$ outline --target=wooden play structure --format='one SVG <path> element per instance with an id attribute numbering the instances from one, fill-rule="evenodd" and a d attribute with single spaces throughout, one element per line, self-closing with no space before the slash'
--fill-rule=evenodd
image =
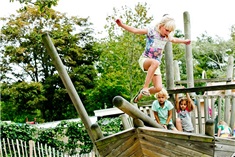
<path id="1" fill-rule="evenodd" d="M 62 80 L 75 107 L 80 117 L 83 122 L 97 152 L 96 156 L 107 157 L 151 157 L 184 156 L 204 156 L 202 157 L 210 156 L 219 157 L 226 156 L 230 157 L 235 156 L 235 139 L 221 138 L 215 136 L 215 125 L 214 121 L 215 115 L 214 107 L 212 105 L 212 114 L 208 115 L 208 101 L 213 101 L 218 99 L 218 113 L 219 119 L 224 119 L 232 128 L 235 124 L 235 95 L 231 94 L 231 89 L 235 89 L 235 84 L 228 82 L 224 85 L 200 87 L 194 87 L 191 45 L 187 45 L 186 48 L 187 73 L 188 77 L 186 82 L 188 88 L 180 89 L 174 89 L 175 83 L 175 78 L 173 66 L 173 59 L 171 47 L 171 43 L 167 43 L 165 51 L 166 67 L 166 75 L 167 89 L 170 95 L 170 100 L 174 102 L 173 94 L 178 93 L 185 93 L 187 92 L 193 94 L 199 91 L 208 91 L 225 90 L 225 96 L 212 96 L 208 95 L 198 96 L 194 95 L 199 104 L 202 98 L 204 101 L 204 105 L 202 109 L 198 103 L 196 112 L 192 114 L 193 119 L 193 123 L 196 129 L 195 133 L 189 133 L 166 130 L 151 117 L 152 114 L 150 104 L 138 106 L 142 104 L 132 104 L 120 96 L 113 97 L 113 104 L 125 113 L 122 116 L 123 124 L 126 129 L 116 134 L 110 136 L 104 137 L 98 124 L 92 124 L 80 98 L 75 89 L 51 40 L 48 33 L 44 33 L 43 36 L 43 41 Z M 190 22 L 189 15 L 186 11 L 184 15 L 186 38 L 190 38 Z M 228 67 L 233 68 L 233 61 L 229 63 Z M 222 107 L 221 99 L 225 101 L 225 105 Z M 233 79 L 233 69 L 229 71 L 232 73 L 231 81 Z M 203 108 L 205 112 L 200 112 Z M 205 113 L 202 116 L 201 113 Z"/>

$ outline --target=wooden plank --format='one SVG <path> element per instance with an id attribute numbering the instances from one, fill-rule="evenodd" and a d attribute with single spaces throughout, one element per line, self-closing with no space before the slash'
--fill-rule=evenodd
<path id="1" fill-rule="evenodd" d="M 194 87 L 190 88 L 174 89 L 169 89 L 167 90 L 169 94 L 184 93 L 200 92 L 211 91 L 222 90 L 235 89 L 235 84 L 226 84 L 224 85 L 220 85 L 208 86 Z"/>
<path id="2" fill-rule="evenodd" d="M 142 152 L 142 148 L 137 149 L 139 148 L 137 148 L 134 153 L 135 154 L 130 155 L 130 157 L 144 157 L 144 156 Z"/>
<path id="3" fill-rule="evenodd" d="M 7 155 L 7 151 L 6 147 L 5 138 L 3 138 L 3 153 L 4 151 L 6 156 Z"/>
<path id="4" fill-rule="evenodd" d="M 209 154 L 202 151 L 199 151 L 193 147 L 192 142 L 184 140 L 169 138 L 171 139 L 162 137 L 159 138 L 141 134 L 140 136 L 142 135 L 142 137 L 140 137 L 141 141 L 142 145 L 140 146 L 143 148 L 145 147 L 149 149 L 154 152 L 156 151 L 164 155 L 171 156 L 202 156 L 207 154 L 207 155 Z M 202 144 L 202 148 L 203 147 L 203 143 L 201 142 L 197 142 L 201 144 Z M 213 154 L 211 151 L 210 154 Z M 206 147 L 207 149 L 209 148 L 207 147 Z"/>
<path id="5" fill-rule="evenodd" d="M 20 142 L 22 153 L 23 157 L 25 156 L 25 154 L 23 146 L 23 141 L 21 139 Z"/>
<path id="6" fill-rule="evenodd" d="M 165 141 L 160 140 L 156 138 L 149 136 L 144 136 L 142 137 L 140 136 L 141 141 L 140 139 L 141 146 L 143 150 L 144 155 L 146 153 L 145 151 L 146 149 L 150 151 L 147 152 L 150 157 L 155 155 L 155 152 L 159 154 L 159 155 L 168 156 L 172 156 L 171 151 L 168 150 L 164 147 L 168 144 L 165 143 Z M 151 154 L 148 153 L 153 153 Z M 171 143 L 170 144 L 171 146 Z"/>
<path id="7" fill-rule="evenodd" d="M 182 132 L 174 131 L 163 129 L 154 128 L 148 127 L 140 127 L 136 130 L 140 133 L 141 133 L 152 136 L 159 136 L 171 138 L 176 138 L 184 140 L 190 140 L 195 141 L 208 142 L 210 143 L 215 140 L 214 139 L 213 137 L 199 134 L 191 133 Z"/>
<path id="8" fill-rule="evenodd" d="M 20 149 L 19 145 L 19 141 L 20 140 L 16 139 L 16 144 L 17 148 L 18 156 L 21 157 Z"/>
<path id="9" fill-rule="evenodd" d="M 41 146 L 40 144 L 41 148 L 42 156 L 44 156 L 44 149 L 42 144 L 41 142 Z"/>
<path id="10" fill-rule="evenodd" d="M 215 151 L 221 151 L 226 152 L 231 154 L 235 153 L 235 147 L 231 145 L 219 144 L 215 144 Z"/>
<path id="11" fill-rule="evenodd" d="M 151 157 L 169 157 L 169 156 L 161 154 L 155 151 L 154 152 L 150 150 L 147 148 L 142 148 L 144 153 L 144 156 Z"/>
<path id="12" fill-rule="evenodd" d="M 200 79 L 194 80 L 194 83 L 200 83 L 215 82 L 232 82 L 231 77 L 230 79 L 226 78 L 214 78 L 210 79 Z M 187 80 L 180 80 L 178 81 L 174 81 L 175 84 L 187 84 Z"/>
<path id="13" fill-rule="evenodd" d="M 117 133 L 103 138 L 96 141 L 96 145 L 99 147 L 103 145 L 106 145 L 113 141 L 118 141 L 120 139 L 125 138 L 131 136 L 136 133 L 136 129 L 134 128 L 130 128 L 130 129 L 122 131 Z"/>
<path id="14" fill-rule="evenodd" d="M 5 139 L 7 140 L 8 148 L 9 148 L 10 156 L 12 156 L 11 147 L 10 143 L 9 138 Z"/>
<path id="15" fill-rule="evenodd" d="M 114 150 L 113 150 L 111 154 L 108 154 L 110 155 L 106 157 L 109 157 L 119 156 L 122 157 L 128 157 L 134 154 L 136 154 L 135 151 L 139 149 L 141 149 L 139 141 L 137 137 L 135 137 L 133 138 L 128 140 L 124 143 L 118 147 Z M 137 156 L 142 156 L 142 154 L 141 154 Z"/>
<path id="16" fill-rule="evenodd" d="M 13 139 L 10 141 L 12 142 L 13 150 L 14 153 L 13 153 L 15 157 L 16 157 L 16 153 L 15 146 Z"/>
<path id="17" fill-rule="evenodd" d="M 24 141 L 24 147 L 26 155 L 26 157 L 28 157 L 28 151 L 26 141 Z"/>
<path id="18" fill-rule="evenodd" d="M 230 145 L 234 147 L 235 147 L 235 139 L 233 138 L 234 139 L 230 138 L 232 139 L 228 138 L 215 137 L 215 144 L 219 144 Z"/>
<path id="19" fill-rule="evenodd" d="M 159 138 L 168 142 L 173 142 L 171 143 L 177 144 L 177 147 L 181 147 L 180 146 L 184 148 L 187 148 L 189 153 L 187 154 L 192 154 L 196 152 L 199 153 L 204 154 L 202 155 L 207 155 L 212 156 L 213 154 L 213 147 L 214 143 L 203 142 L 199 141 L 201 142 L 189 140 L 173 139 L 173 138 L 171 139 L 167 138 L 167 139 L 163 137 L 161 137 Z M 189 152 L 192 151 L 194 152 Z M 197 156 L 196 154 L 195 156 Z"/>
<path id="20" fill-rule="evenodd" d="M 235 156 L 235 152 L 225 152 L 220 150 L 216 150 L 214 156 L 217 157 L 234 157 Z"/>
<path id="21" fill-rule="evenodd" d="M 118 141 L 118 139 L 115 141 L 113 141 L 109 143 L 106 144 L 108 145 L 104 145 L 101 147 L 97 147 L 98 150 L 101 155 L 105 156 L 107 155 L 115 149 L 121 145 L 122 145 L 127 141 L 130 139 L 137 138 L 135 135 L 134 137 L 135 133 L 134 135 L 126 137 L 126 138 L 119 139 Z"/>
<path id="22" fill-rule="evenodd" d="M 230 117 L 231 115 L 230 120 L 230 125 L 228 125 L 232 128 L 234 128 L 235 126 L 235 96 L 233 97 L 231 103 L 232 101 L 231 108 L 231 112 Z"/>
<path id="23" fill-rule="evenodd" d="M 2 148 L 3 150 L 2 144 L 2 140 L 0 140 L 0 156 L 3 156 L 3 151 Z"/>
<path id="24" fill-rule="evenodd" d="M 41 157 L 40 146 L 39 142 L 37 142 L 37 148 L 39 157 Z M 42 156 L 43 156 L 43 155 L 42 154 Z"/>

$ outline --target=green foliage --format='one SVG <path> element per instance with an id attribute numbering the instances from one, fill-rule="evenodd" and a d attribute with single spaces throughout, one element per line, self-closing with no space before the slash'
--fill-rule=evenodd
<path id="1" fill-rule="evenodd" d="M 103 118 L 98 121 L 98 125 L 99 125 L 102 131 L 104 136 L 108 136 L 116 133 L 119 132 L 124 129 L 122 125 L 121 120 L 120 118 Z"/>
<path id="2" fill-rule="evenodd" d="M 3 138 L 16 139 L 23 140 L 28 142 L 30 140 L 35 140 L 35 136 L 37 132 L 35 128 L 25 123 L 10 123 L 10 124 L 0 121 L 0 125 L 1 131 L 0 137 Z"/>
<path id="3" fill-rule="evenodd" d="M 25 5 L 32 4 L 39 7 L 40 11 L 46 11 L 44 10 L 46 7 L 51 8 L 52 6 L 56 6 L 59 0 L 35 0 L 37 1 L 33 0 L 15 0 L 22 4 L 27 4 Z M 10 2 L 14 2 L 14 0 L 10 0 Z"/>
<path id="4" fill-rule="evenodd" d="M 11 85 L 5 84 L 1 85 L 1 120 L 9 120 L 22 123 L 25 122 L 25 118 L 28 117 L 29 119 L 33 119 L 35 117 L 40 117 L 41 115 L 39 110 L 38 110 L 43 102 L 46 101 L 42 84 L 34 82 L 30 83 L 22 82 L 17 82 Z"/>
<path id="5" fill-rule="evenodd" d="M 218 37 L 214 39 L 206 34 L 202 34 L 202 36 L 194 43 L 193 47 L 194 67 L 195 71 L 194 72 L 195 79 L 202 75 L 202 71 L 206 71 L 207 78 L 226 78 L 227 64 L 228 57 L 231 55 L 234 56 L 235 54 L 235 44 L 230 39 L 229 41 L 225 41 L 222 39 Z"/>
<path id="6" fill-rule="evenodd" d="M 70 155 L 78 154 L 78 149 L 80 154 L 89 153 L 93 148 L 93 144 L 85 128 L 83 123 L 81 121 L 75 122 L 62 121 L 54 128 L 38 128 L 34 125 L 24 124 L 11 123 L 9 124 L 5 122 L 0 121 L 0 136 L 2 140 L 2 138 L 17 139 L 25 141 L 33 140 L 33 141 L 42 143 L 52 147 L 62 152 L 66 152 Z M 101 125 L 101 130 L 105 136 L 111 135 L 118 132 L 122 130 L 120 118 L 105 118 L 98 121 L 98 124 Z"/>
<path id="7" fill-rule="evenodd" d="M 57 51 L 61 58 L 82 100 L 88 99 L 84 93 L 94 87 L 94 79 L 97 75 L 93 64 L 99 58 L 100 52 L 94 51 L 92 46 L 94 41 L 92 35 L 93 31 L 90 27 L 91 24 L 87 18 L 68 17 L 45 6 L 43 13 L 39 10 L 36 4 L 37 0 L 34 5 L 28 5 L 18 11 L 19 14 L 2 19 L 5 23 L 1 30 L 1 37 L 2 45 L 1 54 L 2 58 L 1 63 L 2 80 L 0 81 L 10 84 L 13 82 L 21 82 L 26 81 L 39 82 L 43 85 L 45 101 L 41 102 L 40 106 L 33 101 L 31 102 L 30 106 L 34 106 L 40 111 L 41 120 L 50 121 L 77 117 L 77 113 L 65 88 L 43 44 L 41 36 L 43 31 L 49 32 Z M 13 104 L 16 102 L 9 102 L 5 99 L 4 104 L 13 105 L 21 114 L 21 108 L 18 108 L 19 105 Z M 15 117 L 15 121 L 22 121 L 23 118 Z M 28 93 L 21 93 L 25 95 L 30 94 Z M 40 1 L 43 3 L 47 1 Z M 15 70 L 16 67 L 19 70 Z"/>

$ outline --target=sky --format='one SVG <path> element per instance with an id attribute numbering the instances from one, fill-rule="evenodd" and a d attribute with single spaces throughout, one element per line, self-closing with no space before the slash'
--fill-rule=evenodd
<path id="1" fill-rule="evenodd" d="M 191 37 L 193 41 L 196 37 L 200 37 L 202 34 L 206 33 L 210 36 L 214 37 L 218 36 L 226 40 L 230 38 L 230 30 L 231 26 L 235 24 L 235 13 L 234 0 L 181 0 L 170 0 L 166 1 L 152 0 L 129 0 L 131 1 L 123 0 L 60 0 L 57 6 L 52 9 L 65 13 L 69 16 L 90 17 L 90 21 L 95 25 L 95 31 L 102 31 L 104 26 L 106 22 L 105 18 L 113 13 L 113 8 L 121 9 L 122 6 L 127 6 L 132 8 L 140 2 L 146 2 L 148 7 L 150 8 L 149 15 L 154 17 L 154 24 L 156 24 L 161 18 L 163 14 L 169 14 L 175 18 L 176 23 L 176 27 L 183 32 L 184 30 L 183 13 L 188 12 L 190 16 L 191 26 Z M 6 17 L 10 15 L 15 13 L 21 6 L 18 2 L 10 3 L 9 0 L 1 0 L 0 11 L 0 17 Z"/>

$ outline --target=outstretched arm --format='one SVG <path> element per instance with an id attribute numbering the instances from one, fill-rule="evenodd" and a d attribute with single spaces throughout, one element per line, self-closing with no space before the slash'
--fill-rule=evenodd
<path id="1" fill-rule="evenodd" d="M 123 22 L 119 19 L 116 20 L 117 25 L 130 32 L 136 34 L 147 34 L 147 29 L 140 29 L 133 27 L 127 25 L 122 23 Z"/>
<path id="2" fill-rule="evenodd" d="M 175 106 L 177 113 L 180 109 L 179 102 L 178 94 L 176 92 L 175 97 Z"/>
<path id="3" fill-rule="evenodd" d="M 188 103 L 189 104 L 187 104 L 189 112 L 193 110 L 194 108 L 194 104 L 191 98 L 190 99 L 190 95 L 187 93 L 186 94 L 187 99 Z"/>
<path id="4" fill-rule="evenodd" d="M 188 45 L 192 42 L 191 41 L 190 39 L 182 39 L 174 37 L 169 37 L 169 41 L 171 41 L 173 43 L 182 43 Z"/>

